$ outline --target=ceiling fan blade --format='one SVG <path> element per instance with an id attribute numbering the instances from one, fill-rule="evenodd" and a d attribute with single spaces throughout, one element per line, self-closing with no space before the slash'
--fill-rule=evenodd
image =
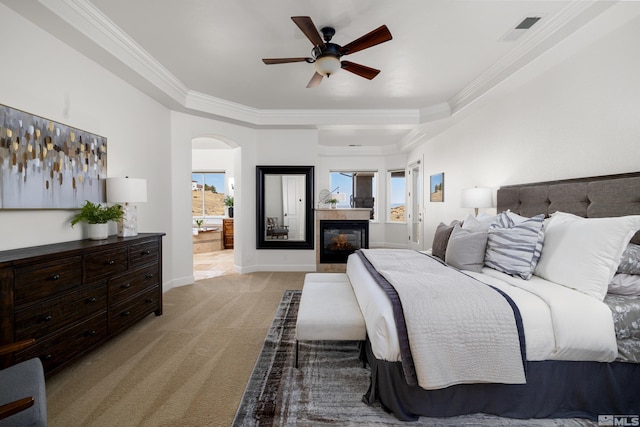
<path id="1" fill-rule="evenodd" d="M 303 57 L 299 57 L 295 58 L 266 58 L 262 59 L 263 63 L 268 64 L 266 65 L 277 64 L 287 63 L 302 62 L 313 62 L 313 58 Z"/>
<path id="2" fill-rule="evenodd" d="M 324 49 L 325 44 L 313 22 L 311 18 L 307 16 L 295 16 L 291 18 L 305 35 L 311 42 L 315 46 L 320 46 Z"/>
<path id="3" fill-rule="evenodd" d="M 392 39 L 392 36 L 386 25 L 383 25 L 378 28 L 342 47 L 340 51 L 342 55 L 352 54 L 353 53 L 376 45 L 388 41 Z"/>
<path id="4" fill-rule="evenodd" d="M 379 70 L 362 65 L 348 61 L 342 61 L 341 64 L 343 69 L 370 80 L 377 76 L 381 72 Z"/>
<path id="5" fill-rule="evenodd" d="M 313 88 L 318 86 L 321 82 L 323 78 L 324 77 L 320 74 L 316 72 L 315 72 L 311 79 L 306 87 L 307 88 Z"/>

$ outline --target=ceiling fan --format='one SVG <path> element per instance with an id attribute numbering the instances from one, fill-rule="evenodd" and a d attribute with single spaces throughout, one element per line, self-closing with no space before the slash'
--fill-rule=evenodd
<path id="1" fill-rule="evenodd" d="M 266 65 L 300 62 L 314 63 L 315 72 L 308 84 L 307 88 L 317 87 L 324 76 L 328 77 L 341 68 L 345 70 L 370 80 L 374 78 L 381 71 L 349 61 L 339 61 L 342 56 L 354 53 L 390 40 L 392 36 L 385 24 L 384 25 L 343 46 L 330 42 L 335 33 L 335 29 L 331 27 L 321 27 L 322 38 L 318 32 L 311 18 L 307 16 L 293 16 L 292 19 L 314 46 L 311 52 L 311 57 L 275 58 L 266 58 L 262 60 Z"/>

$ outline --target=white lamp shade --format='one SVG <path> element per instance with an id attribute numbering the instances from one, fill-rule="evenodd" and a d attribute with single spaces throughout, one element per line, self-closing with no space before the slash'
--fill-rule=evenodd
<path id="1" fill-rule="evenodd" d="M 320 74 L 324 76 L 328 76 L 333 74 L 341 68 L 341 63 L 339 59 L 333 56 L 328 55 L 317 58 L 314 64 L 316 71 Z"/>
<path id="2" fill-rule="evenodd" d="M 492 190 L 489 188 L 469 188 L 462 191 L 461 203 L 461 207 L 472 208 L 485 208 L 493 206 L 493 201 Z"/>
<path id="3" fill-rule="evenodd" d="M 130 203 L 147 202 L 147 184 L 146 179 L 140 179 L 130 178 L 107 178 L 106 184 L 107 202 L 124 203 Z"/>

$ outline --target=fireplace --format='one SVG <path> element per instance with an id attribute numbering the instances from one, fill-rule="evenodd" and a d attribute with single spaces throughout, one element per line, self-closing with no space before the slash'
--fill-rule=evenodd
<path id="1" fill-rule="evenodd" d="M 320 263 L 345 264 L 349 255 L 361 248 L 368 248 L 369 242 L 369 220 L 320 220 Z"/>

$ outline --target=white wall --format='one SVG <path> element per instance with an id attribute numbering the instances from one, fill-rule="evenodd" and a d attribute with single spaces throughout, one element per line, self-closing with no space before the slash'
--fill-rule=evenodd
<path id="1" fill-rule="evenodd" d="M 387 224 L 387 207 L 386 174 L 389 169 L 405 169 L 406 163 L 406 154 L 400 154 L 387 156 L 359 154 L 357 149 L 342 155 L 324 155 L 319 158 L 316 174 L 317 178 L 316 187 L 316 202 L 318 198 L 318 193 L 323 189 L 331 190 L 329 175 L 331 171 L 377 171 L 376 184 L 376 220 L 370 223 L 369 238 L 371 247 L 407 247 L 407 237 L 406 224 Z"/>
<path id="2" fill-rule="evenodd" d="M 4 6 L 0 3 L 0 37 L 4 59 L 0 72 L 0 102 L 8 106 L 107 137 L 108 143 L 108 175 L 116 177 L 128 176 L 148 179 L 148 202 L 138 204 L 139 232 L 167 232 L 164 242 L 166 247 L 171 247 L 170 187 L 169 130 L 169 111 L 123 81 Z M 69 222 L 74 210 L 24 210 L 14 211 L 0 210 L 0 250 L 73 240 L 83 238 L 83 226 L 71 228 Z M 172 277 L 172 270 L 166 261 L 172 252 L 165 250 L 164 277 Z"/>
<path id="3" fill-rule="evenodd" d="M 429 203 L 427 193 L 425 208 L 425 247 L 430 247 L 437 224 L 463 218 L 473 210 L 460 208 L 460 195 L 463 188 L 478 186 L 489 186 L 495 189 L 501 185 L 640 171 L 640 50 L 637 45 L 640 35 L 640 18 L 636 18 L 578 51 L 564 50 L 562 46 L 548 54 L 549 60 L 560 62 L 551 68 L 546 67 L 542 58 L 533 67 L 540 66 L 541 74 L 526 83 L 510 87 L 508 93 L 479 109 L 451 128 L 412 152 L 410 157 L 423 156 L 428 193 L 428 175 L 445 172 L 445 203 Z M 610 16 L 604 16 L 566 42 L 576 44 L 581 38 L 590 39 L 595 26 L 608 25 Z M 610 13 L 625 13 L 619 9 Z M 559 53 L 566 55 L 558 61 Z"/>
<path id="4" fill-rule="evenodd" d="M 267 166 L 293 165 L 298 166 L 316 166 L 318 155 L 318 132 L 314 130 L 260 130 L 257 136 L 257 150 L 256 165 Z M 255 254 L 255 262 L 244 266 L 242 271 L 315 271 L 315 250 L 303 250 L 255 249 L 255 221 L 254 219 L 252 239 L 252 249 Z M 254 203 L 253 217 L 255 220 L 255 187 L 252 195 Z M 317 181 L 314 188 L 318 188 Z M 252 171 L 255 175 L 255 166 Z"/>
<path id="5" fill-rule="evenodd" d="M 315 165 L 316 191 L 328 187 L 329 169 L 378 169 L 380 184 L 387 169 L 401 167 L 424 155 L 424 177 L 438 172 L 445 172 L 445 203 L 425 203 L 425 241 L 429 247 L 437 222 L 465 217 L 470 211 L 459 207 L 460 190 L 476 185 L 497 187 L 503 184 L 625 172 L 640 171 L 640 54 L 635 43 L 640 39 L 640 18 L 628 15 L 628 24 L 616 29 L 611 15 L 625 13 L 623 1 L 580 32 L 505 83 L 476 104 L 471 114 L 466 110 L 454 117 L 455 126 L 408 153 L 395 156 L 346 156 L 320 155 L 317 130 L 258 130 L 222 121 L 170 111 L 0 3 L 0 34 L 5 62 L 0 69 L 0 103 L 108 137 L 109 156 L 108 175 L 146 178 L 149 186 L 149 202 L 139 205 L 139 229 L 143 232 L 166 232 L 164 258 L 165 289 L 193 282 L 190 187 L 192 164 L 191 144 L 194 137 L 216 137 L 232 145 L 235 180 L 236 270 L 242 272 L 265 270 L 314 270 L 316 261 L 312 250 L 255 250 L 255 165 Z M 0 250 L 79 239 L 83 237 L 81 227 L 70 228 L 69 221 L 74 211 L 0 211 Z M 406 225 L 386 224 L 372 224 L 371 245 L 405 246 Z M 579 39 L 592 39 L 587 48 L 568 48 Z M 383 214 L 384 187 L 379 185 L 379 214 Z M 608 34 L 594 36 L 596 27 L 607 27 Z"/>
<path id="6" fill-rule="evenodd" d="M 173 256 L 171 260 L 174 271 L 174 287 L 193 283 L 192 223 L 191 202 L 192 140 L 198 137 L 211 137 L 224 141 L 233 148 L 233 165 L 235 185 L 234 198 L 234 224 L 236 231 L 234 249 L 235 269 L 239 271 L 241 266 L 254 262 L 251 252 L 245 251 L 253 245 L 255 249 L 255 226 L 254 222 L 255 202 L 255 176 L 256 152 L 255 145 L 256 131 L 237 125 L 173 111 L 171 115 L 171 186 L 173 194 L 173 203 L 171 207 L 175 237 L 173 241 Z"/>

